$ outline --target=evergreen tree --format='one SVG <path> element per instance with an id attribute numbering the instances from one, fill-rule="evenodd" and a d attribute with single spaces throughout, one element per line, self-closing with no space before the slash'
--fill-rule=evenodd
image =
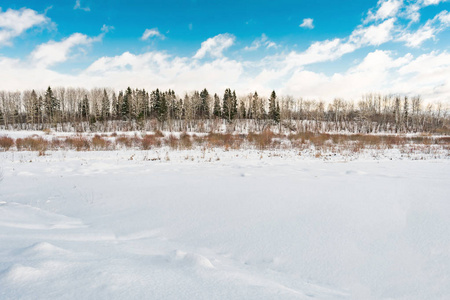
<path id="1" fill-rule="evenodd" d="M 205 89 L 201 91 L 200 96 L 201 101 L 199 115 L 200 113 L 201 118 L 209 118 L 209 94 L 206 88 Z"/>
<path id="2" fill-rule="evenodd" d="M 123 101 L 121 107 L 121 113 L 123 118 L 126 119 L 130 119 L 131 108 L 131 104 L 133 100 L 132 97 L 132 92 L 130 87 L 128 87 L 123 97 Z"/>
<path id="3" fill-rule="evenodd" d="M 233 119 L 238 115 L 238 111 L 237 98 L 235 91 L 233 91 L 232 96 L 232 119 Z"/>
<path id="4" fill-rule="evenodd" d="M 110 100 L 107 94 L 106 89 L 104 89 L 103 94 L 102 100 L 101 117 L 102 120 L 106 120 L 109 118 L 110 114 Z"/>
<path id="5" fill-rule="evenodd" d="M 162 93 L 160 99 L 161 99 L 160 104 L 158 115 L 158 120 L 163 123 L 167 120 L 167 114 L 168 110 L 167 99 L 167 93 Z"/>
<path id="6" fill-rule="evenodd" d="M 272 91 L 271 95 L 269 99 L 269 118 L 277 123 L 280 121 L 280 111 L 279 104 L 277 107 L 277 103 L 276 99 L 277 97 L 275 91 Z"/>
<path id="7" fill-rule="evenodd" d="M 220 99 L 218 95 L 216 94 L 214 94 L 214 102 L 213 115 L 216 117 L 221 117 L 221 112 Z"/>
<path id="8" fill-rule="evenodd" d="M 88 118 L 90 114 L 90 108 L 89 101 L 87 95 L 85 95 L 81 103 L 81 110 L 80 108 L 82 118 L 84 118 L 84 120 L 88 120 Z"/>
<path id="9" fill-rule="evenodd" d="M 239 118 L 244 119 L 248 116 L 246 116 L 246 111 L 245 104 L 243 100 L 241 100 L 239 106 Z"/>
<path id="10" fill-rule="evenodd" d="M 226 120 L 230 122 L 233 118 L 233 101 L 232 94 L 230 89 L 226 89 L 224 95 L 223 100 L 222 111 L 222 115 Z"/>
<path id="11" fill-rule="evenodd" d="M 58 114 L 60 104 L 58 100 L 54 95 L 52 90 L 50 86 L 49 86 L 45 94 L 44 99 L 45 112 L 47 117 L 47 122 L 52 122 L 57 121 L 57 112 Z"/>
<path id="12" fill-rule="evenodd" d="M 120 106 L 118 98 L 115 93 L 113 93 L 112 98 L 112 100 L 113 118 L 118 119 L 120 115 Z"/>

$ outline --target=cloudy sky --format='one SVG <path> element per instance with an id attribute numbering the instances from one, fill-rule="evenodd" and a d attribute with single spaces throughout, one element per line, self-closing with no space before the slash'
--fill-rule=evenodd
<path id="1" fill-rule="evenodd" d="M 229 87 L 242 94 L 257 90 L 260 94 L 268 94 L 274 88 L 279 94 L 327 100 L 339 97 L 356 100 L 363 94 L 369 92 L 419 94 L 427 101 L 450 103 L 450 0 L 381 0 L 377 1 L 331 0 L 276 0 L 223 1 L 201 0 L 176 1 L 112 0 L 43 0 L 37 1 L 3 0 L 0 5 L 0 90 L 44 89 L 49 86 L 97 87 L 163 89 L 173 88 L 178 94 L 207 87 L 210 92 L 223 93 L 224 89 Z"/>

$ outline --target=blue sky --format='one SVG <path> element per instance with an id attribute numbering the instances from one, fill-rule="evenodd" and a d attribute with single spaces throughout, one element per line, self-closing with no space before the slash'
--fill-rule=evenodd
<path id="1" fill-rule="evenodd" d="M 328 0 L 306 1 L 205 1 L 201 0 L 189 1 L 118 1 L 71 0 L 67 1 L 6 1 L 1 2 L 0 21 L 0 77 L 4 89 L 44 88 L 49 85 L 79 86 L 83 87 L 104 86 L 120 89 L 130 86 L 148 88 L 173 88 L 180 94 L 205 87 L 218 92 L 230 86 L 243 96 L 254 89 L 267 94 L 272 88 L 285 95 L 329 100 L 335 97 L 355 99 L 367 92 L 421 94 L 426 100 L 450 102 L 450 2 L 441 0 L 388 0 L 370 1 Z"/>

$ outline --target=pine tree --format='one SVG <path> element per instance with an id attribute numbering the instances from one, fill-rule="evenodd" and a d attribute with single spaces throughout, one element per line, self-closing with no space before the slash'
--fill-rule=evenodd
<path id="1" fill-rule="evenodd" d="M 232 96 L 232 119 L 236 118 L 237 114 L 238 116 L 238 112 L 237 97 L 235 91 L 233 91 Z"/>
<path id="2" fill-rule="evenodd" d="M 161 99 L 160 104 L 158 115 L 158 120 L 163 123 L 167 120 L 168 105 L 167 104 L 167 95 L 166 93 L 162 93 L 160 99 Z"/>
<path id="3" fill-rule="evenodd" d="M 241 100 L 239 106 L 239 118 L 244 119 L 248 116 L 246 116 L 246 111 L 245 104 L 243 100 Z"/>
<path id="4" fill-rule="evenodd" d="M 220 99 L 218 95 L 216 94 L 214 94 L 214 102 L 213 115 L 216 117 L 220 118 L 221 116 L 221 112 Z"/>
<path id="5" fill-rule="evenodd" d="M 106 89 L 105 88 L 103 92 L 102 103 L 101 116 L 102 120 L 106 120 L 109 118 L 110 114 L 110 101 L 106 91 Z"/>
<path id="6" fill-rule="evenodd" d="M 52 122 L 57 121 L 57 114 L 59 110 L 59 106 L 60 106 L 58 99 L 56 99 L 50 86 L 49 86 L 45 94 L 44 99 L 45 112 L 46 112 L 48 122 Z"/>
<path id="7" fill-rule="evenodd" d="M 205 89 L 201 91 L 200 96 L 201 101 L 200 108 L 200 114 L 201 118 L 209 118 L 209 94 L 206 88 Z"/>
<path id="8" fill-rule="evenodd" d="M 269 99 L 269 118 L 277 123 L 280 121 L 280 111 L 279 104 L 277 107 L 277 103 L 276 99 L 277 97 L 275 91 L 272 91 L 271 95 Z"/>
<path id="9" fill-rule="evenodd" d="M 121 107 L 121 113 L 123 118 L 126 119 L 130 119 L 131 108 L 131 104 L 133 100 L 132 97 L 132 92 L 130 87 L 128 87 L 123 97 L 123 101 Z"/>
<path id="10" fill-rule="evenodd" d="M 85 95 L 81 103 L 81 110 L 80 108 L 82 118 L 84 118 L 84 120 L 88 120 L 89 114 L 90 116 L 90 112 L 89 101 L 87 95 Z"/>
<path id="11" fill-rule="evenodd" d="M 232 94 L 230 89 L 226 89 L 224 95 L 223 100 L 222 111 L 222 115 L 227 121 L 231 122 L 231 121 L 233 118 L 233 101 Z"/>
<path id="12" fill-rule="evenodd" d="M 118 119 L 121 113 L 120 112 L 120 107 L 119 100 L 115 93 L 113 93 L 112 98 L 112 104 L 113 114 L 113 118 Z M 119 94 L 120 96 L 120 93 Z"/>

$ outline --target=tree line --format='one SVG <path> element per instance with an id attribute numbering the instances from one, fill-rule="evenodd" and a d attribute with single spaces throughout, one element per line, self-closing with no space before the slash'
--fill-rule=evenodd
<path id="1" fill-rule="evenodd" d="M 0 125 L 4 128 L 31 129 L 55 128 L 63 124 L 82 125 L 88 128 L 100 128 L 102 124 L 133 124 L 134 129 L 145 129 L 151 124 L 161 129 L 171 129 L 174 123 L 183 129 L 194 122 L 208 124 L 220 122 L 227 124 L 246 123 L 255 124 L 255 128 L 260 129 L 266 126 L 276 126 L 292 130 L 340 131 L 359 132 L 432 132 L 449 133 L 449 116 L 447 108 L 440 103 L 425 105 L 420 96 L 409 97 L 400 95 L 367 94 L 361 97 L 356 103 L 337 98 L 329 103 L 322 101 L 299 98 L 295 99 L 290 96 L 278 97 L 275 90 L 266 98 L 256 92 L 238 97 L 235 91 L 227 88 L 223 95 L 211 94 L 205 89 L 188 93 L 181 97 L 172 90 L 162 91 L 158 89 L 151 91 L 127 88 L 116 93 L 113 89 L 97 88 L 89 90 L 81 88 L 49 87 L 44 91 L 28 90 L 21 92 L 0 91 Z"/>

